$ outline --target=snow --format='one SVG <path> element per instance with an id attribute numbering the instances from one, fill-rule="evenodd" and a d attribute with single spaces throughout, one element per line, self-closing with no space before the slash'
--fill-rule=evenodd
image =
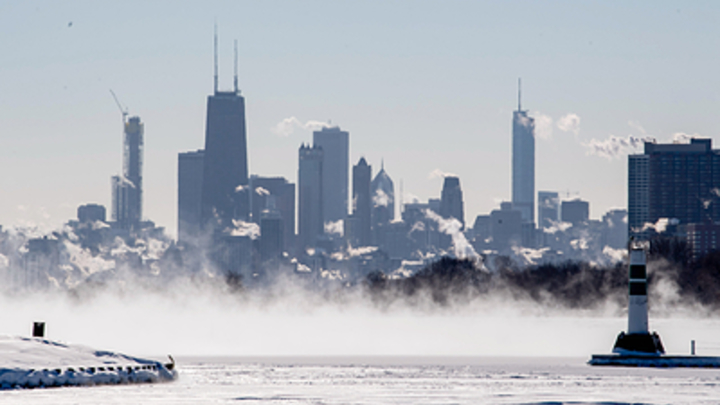
<path id="1" fill-rule="evenodd" d="M 0 390 L 18 388 L 32 388 L 62 386 L 135 383 L 168 381 L 176 378 L 176 371 L 169 369 L 160 362 L 138 358 L 107 351 L 98 351 L 88 347 L 77 345 L 71 345 L 38 338 L 0 336 Z"/>
<path id="2" fill-rule="evenodd" d="M 0 392 L 0 403 L 7 404 L 67 405 L 104 404 L 281 404 L 325 404 L 329 405 L 352 404 L 500 404 L 645 404 L 718 404 L 720 376 L 714 369 L 665 369 L 590 367 L 585 364 L 586 358 L 459 357 L 301 357 L 227 357 L 179 358 L 178 363 L 182 370 L 180 378 L 174 384 L 152 384 L 92 387 L 83 389 L 19 390 Z"/>

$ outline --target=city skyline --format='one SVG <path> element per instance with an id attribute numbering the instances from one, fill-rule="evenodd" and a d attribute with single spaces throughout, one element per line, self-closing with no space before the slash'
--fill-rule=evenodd
<path id="1" fill-rule="evenodd" d="M 402 181 L 405 194 L 396 200 L 408 202 L 414 194 L 422 201 L 439 197 L 443 172 L 456 174 L 463 182 L 466 222 L 499 207 L 499 201 L 510 200 L 510 129 L 516 77 L 523 77 L 525 98 L 537 125 L 536 190 L 557 190 L 562 197 L 578 195 L 591 203 L 591 218 L 597 218 L 613 207 L 627 207 L 626 153 L 639 151 L 616 142 L 622 155 L 610 160 L 587 152 L 613 152 L 612 144 L 601 144 L 613 135 L 627 142 L 627 134 L 667 141 L 678 131 L 715 139 L 711 110 L 717 80 L 709 73 L 716 57 L 699 53 L 709 45 L 707 21 L 697 15 L 717 15 L 718 9 L 699 5 L 678 9 L 668 2 L 644 6 L 608 6 L 597 3 L 575 8 L 577 21 L 564 20 L 555 28 L 530 22 L 530 13 L 556 19 L 571 15 L 555 2 L 546 6 L 484 3 L 443 7 L 437 3 L 419 3 L 411 12 L 417 19 L 411 24 L 391 18 L 405 14 L 408 3 L 327 6 L 326 15 L 343 17 L 323 28 L 312 28 L 291 18 L 292 12 L 310 13 L 326 6 L 311 2 L 301 11 L 294 5 L 280 12 L 277 21 L 265 28 L 272 6 L 219 3 L 206 8 L 194 3 L 160 22 L 161 36 L 148 17 L 160 15 L 161 5 L 152 5 L 128 38 L 117 37 L 102 25 L 125 27 L 128 10 L 113 14 L 111 8 L 60 4 L 2 6 L 4 18 L 4 37 L 22 38 L 2 58 L 3 92 L 0 119 L 5 123 L 6 143 L 1 160 L 4 169 L 18 174 L 0 182 L 6 198 L 0 205 L 0 224 L 9 226 L 40 222 L 55 228 L 71 217 L 78 205 L 95 202 L 110 207 L 109 176 L 118 172 L 120 136 L 116 106 L 106 90 L 111 87 L 145 126 L 144 215 L 175 234 L 177 153 L 200 148 L 204 131 L 204 101 L 212 87 L 212 17 L 235 13 L 249 21 L 219 18 L 220 90 L 230 88 L 232 40 L 239 38 L 239 81 L 247 100 L 249 175 L 282 176 L 297 184 L 297 146 L 311 140 L 314 121 L 331 121 L 353 134 L 349 161 L 356 162 L 362 155 L 376 167 L 383 157 L 397 184 Z M 484 19 L 494 16 L 509 26 L 498 30 L 499 46 L 481 34 L 496 25 Z M 324 36 L 334 25 L 351 22 L 359 25 L 331 40 Z M 678 75 L 675 62 L 657 64 L 684 55 L 697 62 Z M 590 18 L 590 10 L 597 14 L 576 39 L 563 36 L 566 31 Z M 384 44 L 357 36 L 372 27 L 389 40 Z M 456 18 L 464 13 L 482 15 L 485 28 L 477 28 L 470 19 Z M 675 40 L 663 26 L 687 27 Z M 648 18 L 632 29 L 619 26 L 646 14 Z M 658 43 L 649 43 L 639 32 L 645 30 L 657 34 Z M 381 6 L 387 15 L 358 22 Z M 607 70 L 602 72 L 589 65 L 602 56 Z M 522 40 L 528 50 L 543 49 L 543 56 L 513 45 Z M 420 47 L 424 35 L 435 35 L 439 38 Z M 360 73 L 357 80 L 346 82 L 339 79 Z M 610 24 L 616 31 L 607 35 L 604 24 Z M 280 25 L 287 31 L 270 35 Z"/>

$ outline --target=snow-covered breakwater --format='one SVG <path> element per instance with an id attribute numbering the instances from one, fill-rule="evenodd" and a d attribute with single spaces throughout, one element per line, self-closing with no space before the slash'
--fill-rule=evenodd
<path id="1" fill-rule="evenodd" d="M 0 389 L 32 388 L 108 384 L 148 383 L 174 380 L 178 376 L 173 364 L 163 364 L 157 361 L 137 358 L 118 353 L 96 350 L 82 346 L 65 344 L 39 338 L 31 338 L 0 336 Z"/>

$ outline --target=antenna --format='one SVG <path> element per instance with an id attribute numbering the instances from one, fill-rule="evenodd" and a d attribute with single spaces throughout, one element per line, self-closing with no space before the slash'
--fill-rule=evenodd
<path id="1" fill-rule="evenodd" d="M 126 119 L 128 115 L 128 109 L 123 107 L 112 89 L 110 89 L 110 92 L 114 99 L 122 115 L 123 123 L 124 124 L 126 123 Z"/>
<path id="2" fill-rule="evenodd" d="M 238 93 L 238 58 L 237 43 L 237 39 L 235 39 L 234 44 L 234 89 L 235 93 Z"/>
<path id="3" fill-rule="evenodd" d="M 217 27 L 217 23 L 215 23 L 214 30 L 214 92 L 217 93 L 218 91 L 218 42 Z"/>
<path id="4" fill-rule="evenodd" d="M 521 78 L 518 78 L 518 111 L 521 111 Z"/>

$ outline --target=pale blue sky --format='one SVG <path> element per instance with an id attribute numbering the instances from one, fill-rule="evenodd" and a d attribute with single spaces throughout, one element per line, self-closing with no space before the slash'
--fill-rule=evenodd
<path id="1" fill-rule="evenodd" d="M 296 178 L 298 145 L 311 140 L 311 132 L 299 128 L 287 136 L 278 136 L 271 128 L 292 115 L 302 121 L 330 119 L 350 132 L 352 163 L 364 155 L 377 171 L 382 157 L 397 186 L 402 178 L 405 192 L 424 199 L 440 195 L 441 179 L 428 177 L 434 169 L 459 174 L 465 195 L 467 222 L 510 198 L 510 134 L 518 77 L 523 77 L 523 107 L 553 120 L 553 134 L 536 142 L 536 190 L 569 191 L 591 201 L 591 217 L 598 217 L 609 208 L 626 206 L 626 156 L 610 159 L 588 154 L 585 144 L 611 136 L 643 135 L 638 126 L 661 141 L 681 132 L 712 137 L 716 143 L 720 33 L 720 3 L 669 1 L 624 2 L 526 1 L 308 1 L 122 2 L 0 1 L 0 173 L 0 224 L 7 226 L 32 222 L 54 227 L 74 216 L 77 205 L 94 201 L 110 206 L 110 177 L 121 170 L 121 117 L 108 91 L 111 87 L 126 105 L 145 122 L 145 216 L 175 232 L 177 152 L 203 148 L 206 97 L 212 90 L 212 33 L 214 20 L 219 24 L 221 88 L 232 84 L 232 39 L 239 39 L 240 85 L 247 102 L 250 173 Z M 555 123 L 570 112 L 580 116 L 579 133 L 562 132 Z"/>

